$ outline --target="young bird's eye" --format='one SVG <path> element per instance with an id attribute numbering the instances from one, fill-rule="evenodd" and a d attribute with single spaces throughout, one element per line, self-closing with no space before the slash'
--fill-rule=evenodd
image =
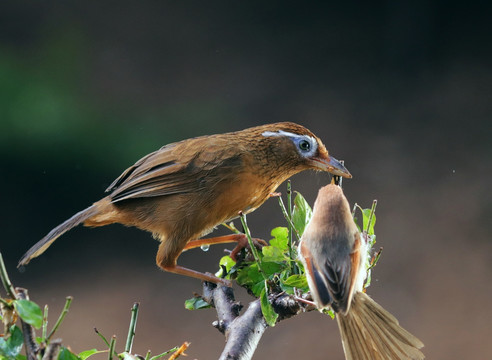
<path id="1" fill-rule="evenodd" d="M 303 151 L 309 151 L 311 149 L 311 145 L 309 141 L 305 140 L 301 140 L 298 145 L 299 149 Z"/>

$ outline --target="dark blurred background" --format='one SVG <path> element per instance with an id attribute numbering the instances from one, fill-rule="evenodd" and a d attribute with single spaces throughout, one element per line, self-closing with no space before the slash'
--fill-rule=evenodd
<path id="1" fill-rule="evenodd" d="M 343 183 L 349 200 L 369 208 L 372 199 L 378 199 L 377 245 L 385 248 L 368 293 L 395 315 L 405 327 L 423 340 L 428 359 L 483 359 L 491 356 L 492 246 L 490 240 L 490 212 L 492 85 L 490 7 L 484 2 L 406 1 L 367 2 L 359 1 L 313 3 L 241 1 L 232 2 L 102 1 L 89 3 L 78 1 L 3 1 L 0 5 L 0 122 L 1 250 L 15 285 L 29 288 L 33 300 L 49 306 L 52 325 L 68 294 L 76 298 L 59 335 L 77 352 L 104 345 L 92 330 L 95 326 L 108 337 L 117 333 L 120 352 L 124 344 L 132 303 L 139 300 L 141 308 L 134 351 L 144 354 L 150 348 L 154 354 L 190 340 L 189 358 L 214 359 L 221 353 L 225 338 L 210 325 L 216 316 L 213 310 L 191 312 L 184 309 L 183 301 L 202 289 L 199 281 L 161 272 L 154 263 L 158 243 L 145 232 L 116 225 L 97 229 L 77 228 L 60 239 L 49 251 L 19 272 L 15 267 L 20 256 L 54 226 L 103 196 L 104 189 L 126 168 L 142 156 L 168 143 L 199 135 L 225 132 L 277 121 L 295 121 L 315 131 L 335 157 L 343 159 L 355 178 Z M 309 313 L 284 322 L 266 332 L 256 353 L 255 359 L 343 359 L 337 324 L 319 313 Z M 275 201 L 270 201 L 248 218 L 254 236 L 268 238 L 271 227 L 286 225 Z M 204 271 L 215 272 L 224 247 L 217 246 L 205 253 L 198 249 L 182 255 L 180 264 Z M 293 178 L 293 186 L 313 202 L 318 188 L 329 181 L 328 175 L 303 173 Z M 238 292 L 244 303 L 250 298 Z"/>

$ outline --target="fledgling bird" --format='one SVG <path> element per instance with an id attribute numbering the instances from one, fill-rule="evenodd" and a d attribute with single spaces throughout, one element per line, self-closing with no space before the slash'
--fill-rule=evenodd
<path id="1" fill-rule="evenodd" d="M 311 294 L 318 309 L 332 308 L 336 313 L 346 359 L 351 360 L 384 360 L 407 359 L 424 359 L 424 355 L 419 349 L 424 346 L 422 342 L 399 325 L 398 320 L 362 291 L 366 275 L 366 266 L 368 259 L 367 242 L 358 230 L 353 220 L 349 204 L 340 187 L 333 183 L 320 189 L 314 206 L 312 219 L 303 233 L 299 246 L 299 255 L 304 265 Z"/>
<path id="2" fill-rule="evenodd" d="M 72 228 L 82 223 L 86 226 L 95 227 L 116 223 L 139 228 L 151 232 L 160 242 L 156 260 L 159 267 L 167 271 L 217 283 L 228 285 L 227 281 L 177 265 L 177 259 L 182 251 L 206 244 L 233 242 L 243 243 L 247 241 L 244 235 L 229 235 L 207 239 L 198 239 L 210 232 L 215 226 L 237 217 L 239 212 L 250 213 L 264 203 L 280 184 L 293 175 L 305 170 L 326 171 L 339 176 L 350 178 L 350 173 L 340 162 L 330 156 L 320 139 L 303 126 L 294 123 L 284 122 L 255 127 L 236 132 L 193 138 L 170 144 L 142 158 L 122 173 L 107 189 L 108 195 L 56 227 L 30 249 L 19 262 L 20 267 L 44 252 L 57 238 Z"/>

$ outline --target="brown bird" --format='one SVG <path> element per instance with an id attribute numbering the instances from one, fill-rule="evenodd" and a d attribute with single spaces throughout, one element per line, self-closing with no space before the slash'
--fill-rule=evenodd
<path id="1" fill-rule="evenodd" d="M 363 284 L 366 277 L 366 265 L 368 260 L 367 243 L 365 237 L 358 230 L 353 220 L 348 201 L 339 186 L 331 184 L 320 189 L 313 211 L 313 216 L 302 237 L 299 247 L 299 254 L 304 265 L 309 286 L 314 302 L 319 309 L 332 308 L 336 313 L 346 359 L 353 360 L 384 360 L 407 359 L 425 359 L 419 348 L 424 347 L 422 342 L 399 325 L 398 320 L 363 292 Z"/>
<path id="2" fill-rule="evenodd" d="M 122 173 L 107 189 L 108 195 L 55 228 L 28 251 L 19 262 L 19 266 L 27 264 L 31 259 L 40 255 L 60 236 L 72 228 L 82 223 L 86 226 L 94 227 L 117 223 L 149 231 L 161 242 L 157 254 L 157 265 L 167 271 L 217 283 L 228 283 L 212 275 L 198 272 L 177 265 L 177 259 L 182 251 L 203 245 L 230 242 L 247 243 L 245 235 L 233 235 L 197 240 L 212 231 L 215 226 L 237 217 L 239 212 L 250 213 L 264 203 L 282 182 L 295 174 L 308 169 L 330 172 L 350 179 L 350 173 L 342 164 L 329 155 L 321 140 L 307 129 L 294 123 L 285 122 L 260 126 L 229 133 L 193 138 L 170 144 L 142 158 Z"/>

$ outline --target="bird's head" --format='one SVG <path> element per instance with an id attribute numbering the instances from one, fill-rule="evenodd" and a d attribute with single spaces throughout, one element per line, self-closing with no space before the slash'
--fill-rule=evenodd
<path id="1" fill-rule="evenodd" d="M 302 126 L 294 123 L 285 122 L 267 125 L 260 127 L 262 143 L 269 148 L 269 153 L 272 153 L 279 163 L 291 166 L 294 172 L 297 172 L 309 169 L 328 172 L 332 174 L 347 178 L 351 178 L 352 176 L 342 163 L 330 155 L 321 140 L 309 130 Z"/>

